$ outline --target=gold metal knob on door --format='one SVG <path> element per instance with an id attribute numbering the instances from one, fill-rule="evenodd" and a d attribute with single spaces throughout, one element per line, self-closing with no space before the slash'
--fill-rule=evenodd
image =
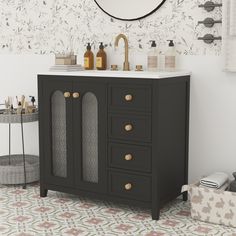
<path id="1" fill-rule="evenodd" d="M 64 95 L 65 98 L 69 98 L 70 96 L 70 92 L 65 92 Z"/>
<path id="2" fill-rule="evenodd" d="M 128 101 L 132 101 L 133 97 L 131 94 L 127 94 L 126 96 L 125 94 L 125 100 Z"/>
<path id="3" fill-rule="evenodd" d="M 76 92 L 73 93 L 73 98 L 79 98 L 80 97 L 80 93 Z"/>
<path id="4" fill-rule="evenodd" d="M 133 158 L 134 157 L 130 154 L 126 154 L 124 158 L 126 161 L 131 161 Z"/>
<path id="5" fill-rule="evenodd" d="M 127 132 L 132 130 L 133 128 L 134 127 L 130 124 L 126 124 L 128 125 L 124 125 L 126 126 L 124 127 Z"/>
<path id="6" fill-rule="evenodd" d="M 132 184 L 130 183 L 126 183 L 128 184 L 125 184 L 124 188 L 125 186 L 125 190 L 131 190 L 132 188 Z"/>

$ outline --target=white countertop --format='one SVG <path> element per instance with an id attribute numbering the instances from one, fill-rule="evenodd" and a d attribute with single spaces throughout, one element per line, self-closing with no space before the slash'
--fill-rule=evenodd
<path id="1" fill-rule="evenodd" d="M 69 72 L 57 71 L 50 71 L 42 73 L 39 73 L 39 75 L 52 75 L 73 76 L 78 76 L 99 77 L 109 77 L 124 78 L 128 78 L 126 77 L 132 78 L 155 79 L 160 79 L 164 78 L 173 77 L 186 76 L 191 75 L 190 71 L 179 70 L 171 72 L 162 71 L 158 72 L 140 71 L 113 71 L 107 70 L 103 71 L 93 70 L 86 70 L 82 71 Z"/>

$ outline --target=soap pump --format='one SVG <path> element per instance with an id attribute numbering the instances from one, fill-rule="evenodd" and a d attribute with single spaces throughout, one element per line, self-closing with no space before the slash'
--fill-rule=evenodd
<path id="1" fill-rule="evenodd" d="M 169 41 L 168 49 L 167 50 L 165 54 L 165 70 L 170 71 L 171 71 L 175 70 L 176 64 L 176 53 L 174 44 L 173 40 L 166 40 Z"/>
<path id="2" fill-rule="evenodd" d="M 149 52 L 148 53 L 147 69 L 150 71 L 157 71 L 158 59 L 158 53 L 156 48 L 156 44 L 155 40 L 151 40 L 150 43 L 151 41 L 151 48 Z"/>
<path id="3" fill-rule="evenodd" d="M 96 56 L 96 68 L 99 70 L 106 70 L 107 66 L 107 58 L 106 54 L 104 50 L 104 46 L 102 42 L 101 41 L 99 48 L 99 50 Z"/>
<path id="4" fill-rule="evenodd" d="M 91 50 L 91 46 L 89 42 L 87 45 L 87 50 L 84 55 L 84 66 L 85 70 L 92 70 L 94 67 L 94 55 L 92 51 Z"/>

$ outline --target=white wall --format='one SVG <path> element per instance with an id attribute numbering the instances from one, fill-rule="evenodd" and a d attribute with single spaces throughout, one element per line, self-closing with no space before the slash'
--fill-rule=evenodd
<path id="1" fill-rule="evenodd" d="M 190 128 L 189 174 L 190 178 L 190 182 L 198 178 L 203 175 L 208 174 L 214 171 L 225 171 L 230 173 L 236 170 L 236 74 L 227 74 L 221 71 L 221 58 L 217 56 L 179 56 L 178 61 L 179 67 L 192 71 L 191 84 Z M 47 70 L 49 66 L 53 64 L 53 56 L 25 55 L 2 55 L 0 58 L 1 69 L 0 86 L 0 104 L 5 96 L 19 94 L 33 95 L 37 94 L 37 73 Z M 38 130 L 37 124 L 25 124 L 26 134 L 26 152 L 35 154 L 38 154 Z M 8 132 L 7 125 L 0 124 L 0 154 L 7 154 L 8 150 L 7 142 Z M 19 125 L 12 128 L 14 135 L 13 144 L 13 152 L 21 152 L 20 131 Z M 123 57 L 116 61 L 122 63 Z M 131 58 L 131 63 L 137 59 Z M 142 62 L 144 57 L 139 55 Z"/>
<path id="2" fill-rule="evenodd" d="M 0 82 L 0 104 L 4 103 L 5 97 L 10 96 L 15 97 L 16 95 L 20 96 L 24 94 L 28 100 L 30 95 L 37 96 L 37 73 L 40 71 L 45 71 L 53 62 L 53 56 L 26 55 L 1 55 L 0 58 L 1 71 Z M 38 145 L 38 122 L 24 124 L 25 136 L 25 150 L 27 154 L 38 154 L 39 150 Z M 20 124 L 12 124 L 12 153 L 22 153 L 22 149 L 20 128 Z M 0 155 L 8 155 L 8 124 L 0 124 Z"/>
<path id="3" fill-rule="evenodd" d="M 221 71 L 222 66 L 221 57 L 213 56 L 188 56 L 184 57 L 181 57 L 180 61 L 182 66 L 191 70 L 192 71 L 191 84 L 190 122 L 190 132 L 189 171 L 190 181 L 191 181 L 215 171 L 224 171 L 229 173 L 229 174 L 236 170 L 236 87 L 236 74 L 227 74 Z"/>

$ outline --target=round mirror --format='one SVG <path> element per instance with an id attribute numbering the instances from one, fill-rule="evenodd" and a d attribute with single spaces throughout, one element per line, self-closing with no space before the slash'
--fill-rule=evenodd
<path id="1" fill-rule="evenodd" d="M 96 4 L 108 15 L 117 19 L 124 20 L 135 20 L 140 19 L 149 15 L 161 7 L 161 5 L 167 0 L 95 0 Z"/>

